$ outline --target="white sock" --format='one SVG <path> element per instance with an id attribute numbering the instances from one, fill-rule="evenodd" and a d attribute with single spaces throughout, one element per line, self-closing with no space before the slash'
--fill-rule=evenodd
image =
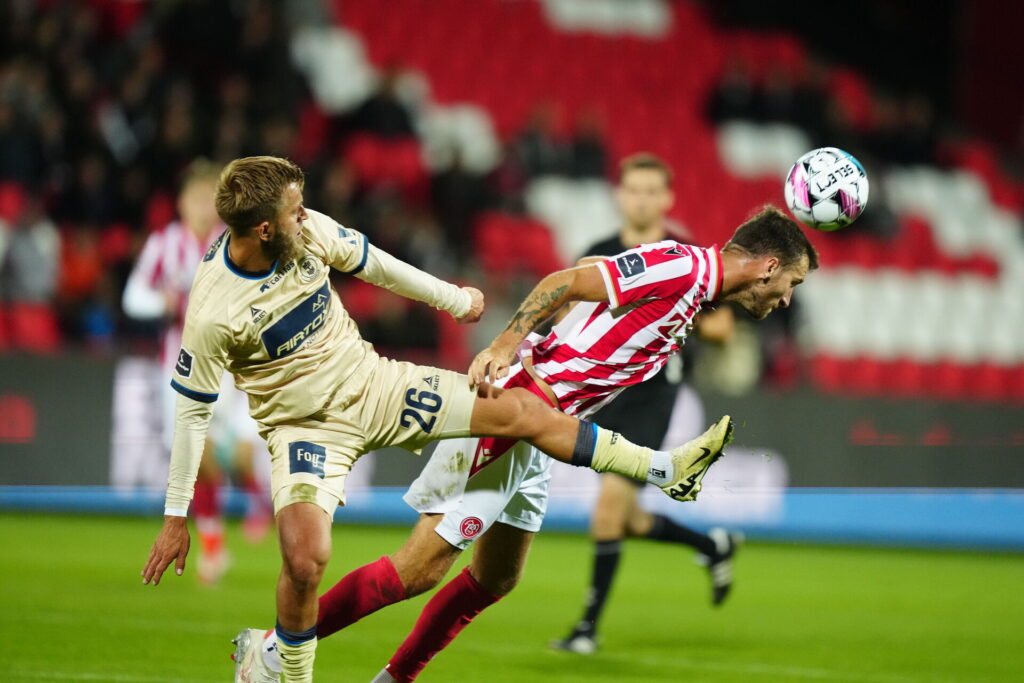
<path id="1" fill-rule="evenodd" d="M 316 637 L 293 646 L 282 639 L 278 638 L 278 650 L 281 662 L 281 677 L 284 683 L 313 683 L 313 672 L 317 639 Z"/>
<path id="2" fill-rule="evenodd" d="M 266 666 L 275 673 L 281 673 L 281 663 L 278 654 L 276 631 L 271 630 L 265 639 L 261 648 L 263 660 Z"/>
<path id="3" fill-rule="evenodd" d="M 674 468 L 671 453 L 663 451 L 653 451 L 651 455 L 650 465 L 646 474 L 646 481 L 657 486 L 662 486 L 671 482 L 674 476 Z"/>
<path id="4" fill-rule="evenodd" d="M 397 683 L 397 679 L 394 678 L 385 668 L 378 673 L 376 677 L 372 679 L 370 683 Z"/>

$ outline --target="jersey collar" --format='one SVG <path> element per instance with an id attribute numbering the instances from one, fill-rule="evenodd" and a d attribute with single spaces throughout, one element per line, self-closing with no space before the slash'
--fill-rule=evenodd
<path id="1" fill-rule="evenodd" d="M 224 242 L 223 255 L 225 264 L 230 271 L 236 275 L 243 278 L 253 280 L 264 279 L 274 273 L 278 264 L 278 259 L 273 263 L 267 271 L 250 271 L 243 269 L 237 265 L 230 259 L 228 246 L 230 242 L 230 235 L 228 235 Z"/>
<path id="2" fill-rule="evenodd" d="M 724 276 L 720 249 L 717 244 L 713 244 L 709 250 L 713 253 L 713 258 L 709 261 L 712 268 L 708 282 L 712 285 L 713 289 L 710 289 L 705 298 L 706 301 L 711 302 L 716 300 L 720 294 L 722 288 Z"/>

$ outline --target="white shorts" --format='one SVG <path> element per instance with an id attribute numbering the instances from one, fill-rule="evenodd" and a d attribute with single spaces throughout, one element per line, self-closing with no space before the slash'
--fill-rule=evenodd
<path id="1" fill-rule="evenodd" d="M 450 544 L 465 550 L 496 521 L 530 532 L 539 532 L 546 512 L 552 459 L 525 442 L 517 441 L 506 451 L 512 440 L 484 437 L 455 439 L 440 442 L 421 474 L 411 485 L 403 499 L 419 513 L 442 513 L 446 516 L 434 530 Z"/>

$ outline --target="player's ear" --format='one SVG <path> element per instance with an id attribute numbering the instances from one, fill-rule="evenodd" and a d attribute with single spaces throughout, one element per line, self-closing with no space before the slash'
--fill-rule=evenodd
<path id="1" fill-rule="evenodd" d="M 270 225 L 269 221 L 264 221 L 255 228 L 255 232 L 258 238 L 262 241 L 269 241 L 270 237 Z"/>
<path id="2" fill-rule="evenodd" d="M 766 284 L 770 279 L 780 269 L 780 262 L 778 258 L 774 256 L 769 256 L 764 260 L 763 264 L 761 278 Z"/>

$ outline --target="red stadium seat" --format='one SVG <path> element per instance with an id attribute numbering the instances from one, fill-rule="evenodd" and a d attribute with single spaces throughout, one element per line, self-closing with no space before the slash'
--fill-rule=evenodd
<path id="1" fill-rule="evenodd" d="M 12 348 L 38 353 L 51 353 L 57 351 L 60 345 L 60 334 L 56 315 L 48 305 L 39 303 L 15 302 L 11 306 L 7 317 Z"/>
<path id="2" fill-rule="evenodd" d="M 25 191 L 23 187 L 17 183 L 13 182 L 0 182 L 0 218 L 10 224 L 15 223 L 20 217 L 27 199 Z"/>

